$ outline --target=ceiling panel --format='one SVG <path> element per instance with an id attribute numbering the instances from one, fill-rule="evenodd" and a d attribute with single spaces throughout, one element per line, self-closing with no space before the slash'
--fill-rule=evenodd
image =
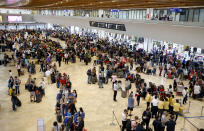
<path id="1" fill-rule="evenodd" d="M 13 8 L 35 9 L 110 9 L 117 8 L 115 9 L 134 8 L 154 8 L 173 7 L 187 7 L 194 6 L 204 7 L 204 0 L 5 0 L 0 0 L 3 2 L 0 2 L 0 7 Z M 11 5 L 5 3 L 8 3 L 8 1 L 16 1 Z M 26 1 L 26 5 L 25 2 L 25 1 Z M 19 4 L 14 4 L 17 3 Z"/>

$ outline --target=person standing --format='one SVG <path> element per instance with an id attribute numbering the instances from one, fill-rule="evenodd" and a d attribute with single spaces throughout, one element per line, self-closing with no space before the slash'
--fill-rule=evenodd
<path id="1" fill-rule="evenodd" d="M 15 108 L 16 102 L 17 96 L 16 98 L 15 93 L 12 93 L 11 97 L 12 107 L 13 111 L 16 111 L 16 106 Z"/>
<path id="2" fill-rule="evenodd" d="M 116 101 L 117 94 L 118 86 L 117 84 L 117 80 L 116 80 L 113 85 L 114 94 L 113 99 L 116 103 L 117 99 Z"/>
<path id="3" fill-rule="evenodd" d="M 137 101 L 137 105 L 138 107 L 140 103 L 140 99 L 142 92 L 141 94 L 140 88 L 137 88 L 137 91 L 135 95 Z"/>
<path id="4" fill-rule="evenodd" d="M 173 115 L 169 116 L 171 117 L 170 120 L 165 123 L 165 124 L 167 127 L 167 131 L 175 131 L 175 127 L 176 123 L 173 119 L 174 119 L 174 116 Z"/>
<path id="5" fill-rule="evenodd" d="M 64 54 L 65 64 L 68 64 L 68 56 L 69 56 L 67 52 Z"/>
<path id="6" fill-rule="evenodd" d="M 158 102 L 158 117 L 162 117 L 161 116 L 163 113 L 164 105 L 164 101 L 162 97 Z"/>
<path id="7" fill-rule="evenodd" d="M 129 79 L 127 78 L 126 77 L 125 86 L 125 90 L 127 91 L 127 95 L 129 95 L 129 91 L 131 87 L 131 83 Z"/>
<path id="8" fill-rule="evenodd" d="M 112 76 L 111 75 L 112 81 L 112 87 L 114 87 L 114 83 L 116 82 L 117 76 L 114 72 Z"/>
<path id="9" fill-rule="evenodd" d="M 17 64 L 16 66 L 19 78 L 21 75 L 21 68 L 20 64 Z"/>
<path id="10" fill-rule="evenodd" d="M 157 117 L 158 105 L 158 99 L 156 95 L 152 101 L 152 119 L 155 115 L 155 119 Z"/>
<path id="11" fill-rule="evenodd" d="M 187 91 L 187 87 L 185 87 L 182 92 L 183 98 L 183 103 L 184 105 L 187 101 L 187 93 L 188 95 Z"/>
<path id="12" fill-rule="evenodd" d="M 175 103 L 174 95 L 170 94 L 169 103 L 169 110 L 172 115 L 173 113 L 173 107 Z"/>
<path id="13" fill-rule="evenodd" d="M 126 128 L 127 120 L 128 114 L 128 110 L 127 112 L 126 108 L 122 114 L 122 131 L 124 131 Z"/>
<path id="14" fill-rule="evenodd" d="M 47 78 L 47 83 L 50 84 L 51 84 L 51 72 L 49 68 L 45 73 L 45 74 Z"/>
<path id="15" fill-rule="evenodd" d="M 76 127 L 76 131 L 83 131 L 84 125 L 84 121 L 79 115 L 78 119 L 78 123 Z"/>
<path id="16" fill-rule="evenodd" d="M 149 110 L 149 108 L 145 110 L 142 115 L 142 120 L 145 122 L 146 126 L 146 130 L 147 129 L 149 128 L 149 124 L 151 116 L 151 114 Z"/>
<path id="17" fill-rule="evenodd" d="M 152 97 L 148 92 L 145 99 L 147 103 L 147 108 L 146 108 L 147 110 L 150 106 L 151 101 L 152 103 Z"/>
<path id="18" fill-rule="evenodd" d="M 91 84 L 91 70 L 90 68 L 87 72 L 88 80 L 88 84 Z"/>
<path id="19" fill-rule="evenodd" d="M 20 94 L 20 89 L 19 89 L 21 81 L 19 81 L 21 80 L 16 77 L 18 76 L 15 76 L 14 81 L 15 87 L 16 95 Z"/>
<path id="20" fill-rule="evenodd" d="M 45 85 L 44 78 L 40 79 L 43 81 L 40 82 L 40 86 L 43 92 L 44 97 L 45 95 Z"/>
<path id="21" fill-rule="evenodd" d="M 152 124 L 153 124 L 154 128 L 154 131 L 162 131 L 162 125 L 160 117 L 159 117 L 155 119 Z"/>
<path id="22" fill-rule="evenodd" d="M 126 108 L 130 111 L 129 116 L 131 116 L 131 112 L 132 112 L 134 107 L 134 103 L 133 92 L 131 92 L 128 99 L 128 108 Z"/>
<path id="23" fill-rule="evenodd" d="M 177 120 L 180 109 L 180 104 L 178 99 L 177 98 L 176 102 L 173 107 L 174 115 L 176 115 L 175 122 Z"/>

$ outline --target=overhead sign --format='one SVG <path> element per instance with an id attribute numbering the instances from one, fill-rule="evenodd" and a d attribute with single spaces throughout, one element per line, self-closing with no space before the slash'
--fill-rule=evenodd
<path id="1" fill-rule="evenodd" d="M 116 9 L 111 9 L 110 12 L 120 12 L 120 10 Z"/>
<path id="2" fill-rule="evenodd" d="M 183 9 L 181 8 L 170 8 L 170 10 L 169 8 L 170 12 L 174 12 L 179 13 L 183 11 Z"/>

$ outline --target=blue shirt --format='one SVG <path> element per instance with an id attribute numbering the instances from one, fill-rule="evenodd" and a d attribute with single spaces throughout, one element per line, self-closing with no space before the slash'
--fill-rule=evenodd
<path id="1" fill-rule="evenodd" d="M 130 97 L 128 99 L 128 107 L 133 108 L 134 106 L 134 98 Z"/>

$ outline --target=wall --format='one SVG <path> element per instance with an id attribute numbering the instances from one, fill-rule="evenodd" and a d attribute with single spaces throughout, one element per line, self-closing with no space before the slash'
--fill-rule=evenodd
<path id="1" fill-rule="evenodd" d="M 173 23 L 163 22 L 145 21 L 127 20 L 109 19 L 101 18 L 73 17 L 69 16 L 71 17 L 65 16 L 67 17 L 61 16 L 45 16 L 38 15 L 34 16 L 35 20 L 39 22 L 43 22 L 55 24 L 58 24 L 66 26 L 77 26 L 87 28 L 93 28 L 95 27 L 90 27 L 89 22 L 90 21 L 108 22 L 111 23 L 125 24 L 126 28 L 126 31 L 122 31 L 112 30 L 100 28 L 100 29 L 100 30 L 104 30 L 109 32 L 111 33 L 115 33 L 126 34 L 132 36 L 132 35 L 136 36 L 140 36 L 153 39 L 156 40 L 162 40 L 176 43 L 186 45 L 197 47 L 204 48 L 204 43 L 203 45 L 204 39 L 204 28 L 199 26 L 188 26 L 180 25 Z M 99 28 L 95 28 L 95 29 L 99 29 Z"/>

